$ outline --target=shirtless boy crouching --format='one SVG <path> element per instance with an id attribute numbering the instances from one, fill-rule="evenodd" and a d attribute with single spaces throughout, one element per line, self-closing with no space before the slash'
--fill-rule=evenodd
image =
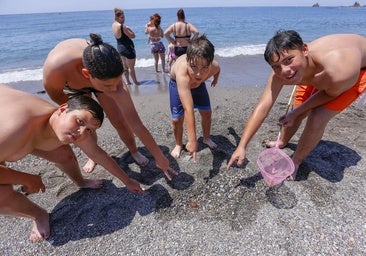
<path id="1" fill-rule="evenodd" d="M 99 180 L 83 179 L 76 157 L 70 159 L 66 153 L 72 149 L 69 144 L 73 143 L 84 151 L 90 158 L 99 163 L 123 182 L 130 191 L 139 193 L 143 192 L 138 182 L 131 179 L 122 171 L 116 162 L 101 149 L 90 151 L 90 144 L 95 142 L 90 136 L 102 125 L 104 117 L 103 109 L 92 98 L 85 96 L 74 97 L 64 104 L 57 108 L 48 102 L 33 95 L 13 89 L 4 85 L 0 85 L 0 101 L 3 105 L 0 109 L 0 117 L 2 121 L 0 125 L 0 215 L 27 217 L 33 219 L 34 225 L 29 239 L 34 242 L 49 238 L 50 234 L 49 215 L 47 211 L 31 201 L 24 194 L 14 190 L 12 185 L 21 185 L 23 193 L 30 194 L 46 190 L 40 176 L 26 173 L 9 168 L 5 164 L 5 162 L 15 162 L 30 154 L 41 157 L 55 163 L 79 188 L 101 188 L 103 181 Z"/>
<path id="2" fill-rule="evenodd" d="M 289 179 L 296 179 L 296 175 L 300 165 L 317 145 L 321 139 L 329 121 L 344 110 L 366 91 L 366 37 L 355 34 L 334 34 L 321 37 L 309 43 L 305 43 L 297 32 L 293 30 L 279 30 L 267 43 L 264 58 L 271 67 L 272 71 L 260 100 L 250 116 L 241 136 L 241 139 L 228 164 L 227 169 L 236 162 L 240 166 L 245 159 L 247 146 L 264 121 L 284 86 L 293 85 L 297 86 L 294 104 L 294 109 L 279 119 L 279 124 L 284 127 L 278 144 L 280 148 L 285 147 L 300 126 L 303 120 L 307 120 L 292 158 L 295 165 L 295 171 Z M 272 147 L 276 145 L 276 141 L 266 141 L 266 147 Z"/>

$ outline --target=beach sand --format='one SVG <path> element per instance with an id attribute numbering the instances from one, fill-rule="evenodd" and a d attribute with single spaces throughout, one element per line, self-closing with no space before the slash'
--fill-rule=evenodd
<path id="1" fill-rule="evenodd" d="M 169 153 L 175 144 L 170 122 L 169 99 L 167 88 L 168 76 L 160 74 L 156 77 L 152 70 L 138 71 L 139 78 L 146 82 L 141 86 L 130 90 L 140 117 L 179 174 L 170 183 L 165 179 L 162 172 L 155 167 L 153 158 L 138 139 L 139 149 L 151 159 L 148 167 L 140 167 L 133 162 L 126 148 L 107 119 L 98 133 L 100 146 L 116 159 L 120 165 L 129 175 L 142 183 L 146 193 L 142 195 L 135 195 L 128 192 L 121 182 L 98 165 L 92 174 L 85 174 L 86 177 L 105 179 L 104 188 L 97 190 L 80 190 L 52 164 L 40 159 L 29 156 L 16 163 L 12 163 L 11 167 L 41 175 L 47 189 L 45 193 L 28 196 L 51 213 L 51 236 L 48 241 L 34 244 L 27 240 L 33 223 L 28 219 L 1 216 L 0 245 L 0 255 L 366 255 L 366 201 L 364 185 L 366 181 L 366 140 L 363 132 L 366 122 L 365 111 L 351 107 L 330 121 L 323 137 L 319 144 L 300 167 L 298 181 L 285 181 L 281 187 L 270 188 L 265 184 L 257 168 L 256 159 L 259 153 L 264 150 L 261 145 L 262 139 L 275 139 L 278 132 L 276 121 L 284 113 L 291 88 L 283 90 L 272 111 L 247 148 L 247 162 L 241 167 L 235 167 L 226 172 L 226 164 L 238 142 L 244 125 L 261 94 L 266 77 L 253 78 L 250 70 L 246 70 L 242 78 L 225 75 L 225 72 L 238 72 L 241 68 L 220 63 L 223 69 L 222 75 L 216 88 L 208 88 L 213 109 L 211 138 L 218 144 L 218 150 L 211 150 L 203 144 L 199 115 L 196 116 L 199 141 L 198 162 L 194 163 L 185 151 L 179 159 L 170 158 Z M 299 137 L 299 131 L 284 150 L 291 155 L 296 147 Z M 81 166 L 87 161 L 84 154 L 75 148 Z"/>

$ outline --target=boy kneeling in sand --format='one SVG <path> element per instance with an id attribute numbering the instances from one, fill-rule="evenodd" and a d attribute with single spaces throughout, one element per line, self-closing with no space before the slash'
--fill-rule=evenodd
<path id="1" fill-rule="evenodd" d="M 171 155 L 176 158 L 180 156 L 183 146 L 182 138 L 183 136 L 183 121 L 185 120 L 188 138 L 186 146 L 187 151 L 192 154 L 194 160 L 196 160 L 196 154 L 198 146 L 195 128 L 195 121 L 194 108 L 198 109 L 202 119 L 203 142 L 211 148 L 215 148 L 218 146 L 210 139 L 211 119 L 212 114 L 209 96 L 206 88 L 205 81 L 212 76 L 211 88 L 217 84 L 220 72 L 219 64 L 214 59 L 214 45 L 203 35 L 189 43 L 186 54 L 180 56 L 172 67 L 170 74 L 171 78 L 169 84 L 170 104 L 173 128 L 176 144 L 175 148 L 172 150 Z"/>
<path id="2" fill-rule="evenodd" d="M 21 193 L 14 190 L 12 185 L 22 185 L 22 191 L 27 194 L 45 192 L 45 186 L 39 176 L 22 172 L 6 167 L 5 162 L 12 162 L 17 161 L 29 154 L 41 157 L 55 163 L 57 167 L 67 174 L 76 185 L 81 188 L 101 188 L 103 180 L 91 180 L 83 178 L 76 158 L 68 159 L 66 152 L 72 150 L 69 144 L 73 143 L 84 151 L 90 158 L 99 163 L 123 182 L 130 191 L 137 193 L 143 192 L 139 183 L 129 178 L 120 168 L 117 163 L 100 148 L 91 147 L 90 145 L 95 143 L 91 136 L 102 124 L 104 117 L 103 111 L 99 104 L 89 97 L 85 96 L 77 96 L 71 99 L 66 103 L 57 108 L 48 102 L 33 95 L 13 89 L 4 85 L 0 85 L 0 101 L 3 105 L 0 109 L 0 155 L 0 215 L 6 215 L 33 218 L 34 226 L 29 239 L 34 242 L 49 238 L 50 234 L 49 215 L 47 211 L 34 203 Z"/>

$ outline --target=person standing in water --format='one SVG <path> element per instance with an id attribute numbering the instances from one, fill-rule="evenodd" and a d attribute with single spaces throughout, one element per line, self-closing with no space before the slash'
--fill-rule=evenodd
<path id="1" fill-rule="evenodd" d="M 126 80 L 127 85 L 130 85 L 131 83 L 129 79 L 131 77 L 135 86 L 139 85 L 139 82 L 137 81 L 135 69 L 136 57 L 136 53 L 134 44 L 132 39 L 135 39 L 135 34 L 130 27 L 124 24 L 125 20 L 125 16 L 124 11 L 118 8 L 114 8 L 114 18 L 115 20 L 112 25 L 112 30 L 115 37 L 117 41 L 117 49 L 120 54 L 122 58 L 124 69 L 124 73 Z"/>
<path id="2" fill-rule="evenodd" d="M 199 30 L 192 24 L 185 21 L 185 14 L 183 9 L 179 9 L 177 12 L 177 22 L 176 22 L 172 24 L 164 31 L 164 35 L 168 41 L 174 45 L 174 52 L 176 57 L 178 57 L 186 53 L 188 45 L 191 41 L 197 38 L 199 34 Z M 173 38 L 172 36 L 173 33 Z"/>
<path id="3" fill-rule="evenodd" d="M 166 73 L 168 72 L 165 68 L 165 47 L 161 39 L 164 37 L 162 28 L 160 26 L 161 20 L 161 16 L 156 13 L 151 17 L 150 21 L 150 25 L 145 26 L 145 34 L 149 34 L 149 38 L 148 41 L 150 45 L 151 51 L 154 57 L 154 61 L 155 72 L 160 72 L 158 68 L 159 56 L 160 58 L 162 68 L 162 72 Z"/>

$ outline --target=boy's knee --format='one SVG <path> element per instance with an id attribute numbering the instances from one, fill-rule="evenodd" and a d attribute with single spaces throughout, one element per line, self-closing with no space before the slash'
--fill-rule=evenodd
<path id="1" fill-rule="evenodd" d="M 330 119 L 324 112 L 321 108 L 317 108 L 317 109 L 312 110 L 308 117 L 307 121 L 307 125 L 315 129 L 317 129 L 324 128 L 328 123 Z"/>
<path id="2" fill-rule="evenodd" d="M 173 125 L 177 125 L 181 123 L 183 123 L 183 117 L 178 117 L 180 118 L 172 118 L 172 123 Z"/>
<path id="3" fill-rule="evenodd" d="M 14 191 L 11 185 L 0 185 L 0 209 L 3 209 L 9 206 L 8 202 L 13 200 L 14 194 L 19 192 Z"/>
<path id="4" fill-rule="evenodd" d="M 126 130 L 126 126 L 125 121 L 123 117 L 119 117 L 121 118 L 109 118 L 110 122 L 113 126 L 115 128 L 118 130 Z"/>

